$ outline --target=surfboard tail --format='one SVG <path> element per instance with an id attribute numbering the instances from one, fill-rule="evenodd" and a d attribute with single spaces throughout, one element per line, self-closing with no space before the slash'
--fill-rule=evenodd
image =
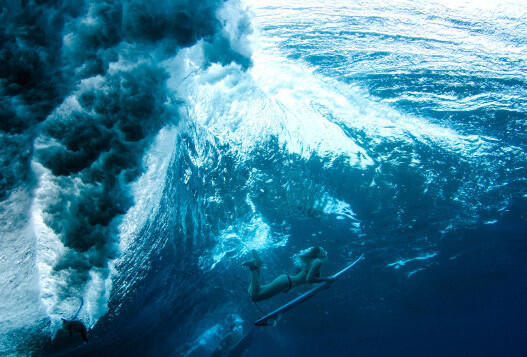
<path id="1" fill-rule="evenodd" d="M 277 315 L 272 318 L 266 318 L 268 319 L 263 318 L 256 321 L 255 324 L 257 326 L 269 326 L 276 327 L 278 323 L 281 319 L 283 315 L 282 313 Z"/>

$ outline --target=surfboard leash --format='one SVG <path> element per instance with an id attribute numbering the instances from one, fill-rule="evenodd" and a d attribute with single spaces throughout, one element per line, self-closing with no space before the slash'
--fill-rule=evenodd
<path id="1" fill-rule="evenodd" d="M 252 301 L 253 303 L 261 314 L 265 314 L 265 313 L 255 301 Z"/>
<path id="2" fill-rule="evenodd" d="M 73 320 L 77 319 L 78 315 L 80 312 L 83 306 L 84 302 L 84 300 L 82 296 L 80 297 L 81 303 L 77 311 L 74 316 L 71 320 Z"/>

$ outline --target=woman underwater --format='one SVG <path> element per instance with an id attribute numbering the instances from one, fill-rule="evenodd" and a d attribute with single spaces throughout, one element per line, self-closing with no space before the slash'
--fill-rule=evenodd
<path id="1" fill-rule="evenodd" d="M 260 278 L 261 267 L 263 264 L 256 251 L 252 250 L 253 259 L 242 264 L 248 267 L 251 273 L 251 281 L 248 291 L 253 301 L 260 301 L 276 295 L 282 292 L 286 293 L 294 287 L 301 285 L 329 281 L 334 279 L 327 277 L 320 277 L 320 269 L 323 262 L 327 260 L 327 252 L 321 247 L 312 247 L 301 251 L 294 256 L 294 263 L 298 270 L 294 275 L 285 274 L 281 274 L 271 282 L 267 284 L 261 285 Z"/>

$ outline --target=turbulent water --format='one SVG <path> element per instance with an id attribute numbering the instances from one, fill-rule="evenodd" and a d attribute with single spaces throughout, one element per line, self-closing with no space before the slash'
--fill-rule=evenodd
<path id="1" fill-rule="evenodd" d="M 0 218 L 1 222 L 0 355 L 221 356 L 315 355 L 524 355 L 527 351 L 526 309 L 527 293 L 527 6 L 521 1 L 486 3 L 467 1 L 219 1 L 13 1 L 0 6 Z M 255 305 L 247 295 L 249 275 L 240 264 L 256 249 L 266 263 L 265 280 L 292 268 L 291 255 L 314 244 L 327 248 L 329 259 L 322 269 L 329 275 L 363 252 L 365 259 L 330 289 L 284 316 L 275 329 L 253 329 L 254 319 L 300 293 L 295 291 Z M 91 329 L 87 345 L 61 328 L 62 320 L 76 317 Z"/>

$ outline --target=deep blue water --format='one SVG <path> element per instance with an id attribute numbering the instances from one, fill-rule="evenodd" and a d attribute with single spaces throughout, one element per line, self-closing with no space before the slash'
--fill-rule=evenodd
<path id="1" fill-rule="evenodd" d="M 348 288 L 336 285 L 315 301 L 311 301 L 288 315 L 276 329 L 256 330 L 249 339 L 249 346 L 242 355 L 248 356 L 285 355 L 318 355 L 322 353 L 333 355 L 381 356 L 388 355 L 466 356 L 479 355 L 487 356 L 496 355 L 525 356 L 525 297 L 527 293 L 527 285 L 524 277 L 527 270 L 525 236 L 527 225 L 517 223 L 525 211 L 525 202 L 513 216 L 505 218 L 505 222 L 488 229 L 465 230 L 451 237 L 452 242 L 441 243 L 441 252 L 436 266 L 430 268 L 423 274 L 407 279 L 399 273 L 363 266 L 356 269 L 354 276 L 347 279 Z M 452 251 L 464 251 L 459 259 L 450 260 L 447 256 Z"/>
<path id="2" fill-rule="evenodd" d="M 88 0 L 80 2 L 11 1 L 0 6 L 0 165 L 1 275 L 0 300 L 0 349 L 1 355 L 88 356 L 287 356 L 296 355 L 523 356 L 527 354 L 527 240 L 527 7 L 519 0 L 496 4 L 467 1 L 356 1 L 161 1 L 157 2 Z M 252 323 L 259 317 L 303 292 L 301 288 L 256 304 L 247 296 L 249 274 L 241 264 L 256 249 L 266 264 L 264 281 L 293 270 L 292 255 L 315 244 L 329 251 L 322 273 L 332 274 L 363 253 L 366 258 L 329 289 L 285 314 L 276 327 L 256 328 Z M 87 345 L 61 328 L 61 318 L 72 318 L 83 300 L 78 319 L 91 329 Z"/>

